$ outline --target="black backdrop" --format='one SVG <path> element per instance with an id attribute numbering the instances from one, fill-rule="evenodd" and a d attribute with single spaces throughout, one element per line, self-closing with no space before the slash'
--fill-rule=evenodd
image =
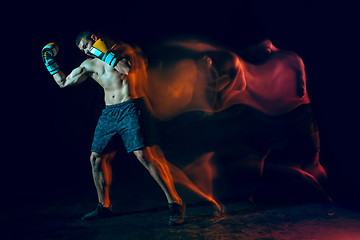
<path id="1" fill-rule="evenodd" d="M 333 189 L 338 195 L 356 195 L 360 186 L 358 175 L 359 164 L 358 153 L 359 122 L 358 107 L 358 38 L 356 30 L 358 19 L 354 6 L 349 5 L 345 2 L 283 1 L 259 1 L 167 1 L 163 3 L 159 1 L 152 1 L 127 3 L 123 1 L 103 1 L 101 5 L 93 5 L 89 2 L 57 3 L 46 3 L 33 6 L 29 2 L 6 9 L 11 13 L 11 17 L 3 19 L 2 46 L 4 62 L 2 66 L 3 80 L 1 99 L 3 124 L 2 167 L 3 188 L 16 198 L 16 193 L 31 191 L 46 193 L 59 191 L 70 186 L 77 188 L 85 187 L 92 188 L 90 168 L 88 158 L 93 130 L 103 105 L 101 88 L 92 81 L 88 81 L 77 87 L 66 89 L 59 89 L 45 69 L 41 60 L 40 51 L 46 43 L 54 41 L 60 46 L 58 61 L 63 71 L 67 73 L 85 58 L 76 48 L 74 40 L 78 31 L 89 28 L 106 32 L 115 38 L 138 44 L 145 51 L 163 39 L 191 36 L 211 41 L 236 51 L 264 37 L 269 37 L 278 48 L 295 51 L 303 58 L 306 68 L 309 94 L 319 123 L 321 139 L 321 160 L 328 171 Z"/>

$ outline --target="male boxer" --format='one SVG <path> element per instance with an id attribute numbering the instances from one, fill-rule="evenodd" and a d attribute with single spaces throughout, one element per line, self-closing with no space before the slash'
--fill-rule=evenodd
<path id="1" fill-rule="evenodd" d="M 105 95 L 105 102 L 106 106 L 99 119 L 94 135 L 91 151 L 90 159 L 93 177 L 98 196 L 99 203 L 96 209 L 82 217 L 83 220 L 87 220 L 101 218 L 111 216 L 112 212 L 112 206 L 109 199 L 109 193 L 111 181 L 111 167 L 110 162 L 115 157 L 115 152 L 108 153 L 103 151 L 111 139 L 116 133 L 121 136 L 127 152 L 134 153 L 137 158 L 146 168 L 154 179 L 162 189 L 166 196 L 169 204 L 170 215 L 169 220 L 169 225 L 177 225 L 183 223 L 185 206 L 174 187 L 170 172 L 159 150 L 148 146 L 144 138 L 141 106 L 143 106 L 143 99 L 136 96 L 132 96 L 129 87 L 128 75 L 136 68 L 136 62 L 142 59 L 140 56 L 136 56 L 132 47 L 124 43 L 114 43 L 109 39 L 100 37 L 89 32 L 82 32 L 77 37 L 76 44 L 79 49 L 86 54 L 93 57 L 85 60 L 67 76 L 60 70 L 58 65 L 54 59 L 58 51 L 58 46 L 54 43 L 47 44 L 42 51 L 42 55 L 45 65 L 57 84 L 62 88 L 79 84 L 83 82 L 89 77 L 93 79 L 103 87 Z"/>

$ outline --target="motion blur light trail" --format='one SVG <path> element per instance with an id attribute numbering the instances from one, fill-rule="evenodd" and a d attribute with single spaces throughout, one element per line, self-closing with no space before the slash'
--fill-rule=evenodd
<path id="1" fill-rule="evenodd" d="M 159 147 L 160 146 L 154 145 L 154 146 L 146 148 L 145 151 L 145 155 L 146 153 L 149 157 L 150 161 L 155 165 L 156 165 L 158 169 L 161 169 L 161 171 L 157 173 L 162 175 L 159 177 L 161 177 L 164 183 L 167 187 L 173 200 L 179 203 L 182 201 L 175 190 L 173 176 L 170 173 L 169 165 L 164 156 L 163 153 Z"/>
<path id="2" fill-rule="evenodd" d="M 170 42 L 162 46 L 168 55 L 173 55 L 171 58 L 167 56 L 155 66 L 147 68 L 145 61 L 139 54 L 132 58 L 138 59 L 130 78 L 135 84 L 136 88 L 132 91 L 135 96 L 142 96 L 146 98 L 148 105 L 155 117 L 165 120 L 170 119 L 182 113 L 190 111 L 201 111 L 210 112 L 221 111 L 237 104 L 246 104 L 270 115 L 277 115 L 289 112 L 302 104 L 310 103 L 306 89 L 306 80 L 303 62 L 299 56 L 292 52 L 280 50 L 273 45 L 270 40 L 266 40 L 253 50 L 254 56 L 264 61 L 255 64 L 247 62 L 232 52 L 209 44 L 196 41 Z"/>
<path id="3" fill-rule="evenodd" d="M 216 175 L 214 165 L 210 162 L 215 152 L 211 152 L 205 154 L 192 163 L 187 166 L 181 170 L 172 164 L 168 163 L 174 178 L 174 182 L 181 184 L 187 187 L 200 196 L 204 198 L 210 202 L 219 210 L 223 212 L 224 211 L 224 207 L 219 201 L 214 198 L 213 193 L 212 183 Z"/>
<path id="4" fill-rule="evenodd" d="M 233 106 L 246 106 L 262 114 L 264 119 L 268 119 L 278 127 L 279 131 L 272 130 L 271 124 L 265 120 L 261 121 L 262 126 L 253 126 L 254 133 L 247 133 L 251 137 L 265 138 L 270 142 L 259 161 L 259 173 L 263 171 L 265 163 L 270 159 L 278 164 L 295 168 L 308 181 L 312 181 L 316 188 L 321 188 L 319 180 L 326 179 L 326 173 L 319 161 L 319 139 L 317 127 L 309 110 L 299 107 L 309 105 L 310 101 L 307 93 L 305 69 L 301 58 L 295 53 L 276 48 L 269 39 L 238 54 L 211 44 L 191 40 L 189 41 L 174 41 L 163 44 L 157 53 L 158 59 L 146 61 L 140 49 L 135 48 L 128 51 L 132 63 L 132 70 L 129 75 L 129 83 L 132 96 L 144 98 L 148 108 L 154 117 L 162 121 L 169 121 L 185 113 L 195 111 L 205 112 L 209 115 L 220 113 Z M 219 209 L 223 208 L 214 197 L 212 183 L 216 171 L 210 160 L 216 152 L 212 151 L 207 151 L 197 160 L 181 170 L 172 164 L 164 162 L 162 167 L 169 168 L 173 175 L 175 182 L 186 185 L 192 190 L 216 205 Z M 264 134 L 271 133 L 271 136 L 259 135 L 258 129 L 265 129 Z M 234 127 L 234 132 L 245 127 L 240 124 Z M 166 182 L 171 183 L 172 179 L 168 176 Z M 207 129 L 209 133 L 215 129 Z M 203 177 L 201 182 L 199 176 Z"/>

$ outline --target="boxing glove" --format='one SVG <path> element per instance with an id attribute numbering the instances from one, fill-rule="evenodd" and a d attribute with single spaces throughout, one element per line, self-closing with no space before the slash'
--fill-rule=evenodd
<path id="1" fill-rule="evenodd" d="M 57 54 L 59 49 L 57 44 L 55 43 L 49 43 L 43 48 L 41 52 L 43 61 L 47 69 L 51 75 L 52 75 L 56 74 L 59 70 L 59 66 L 58 65 L 55 61 L 54 58 Z"/>
<path id="2" fill-rule="evenodd" d="M 108 49 L 105 43 L 102 39 L 98 39 L 93 45 L 89 51 L 92 55 L 100 59 L 106 63 L 113 67 L 115 67 L 119 60 L 118 59 L 115 55 L 114 53 L 109 50 Z"/>

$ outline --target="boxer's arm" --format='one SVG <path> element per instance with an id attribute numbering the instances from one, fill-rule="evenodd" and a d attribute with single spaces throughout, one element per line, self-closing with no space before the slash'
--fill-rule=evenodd
<path id="1" fill-rule="evenodd" d="M 121 74 L 123 74 L 128 75 L 129 73 L 131 64 L 130 63 L 127 59 L 123 58 L 125 59 L 120 60 L 116 65 L 115 67 L 114 67 L 116 71 L 117 71 Z"/>
<path id="2" fill-rule="evenodd" d="M 80 66 L 76 68 L 67 76 L 61 71 L 59 70 L 55 75 L 54 73 L 53 77 L 55 81 L 61 88 L 77 85 L 85 81 L 89 75 L 90 71 L 88 71 L 89 65 L 89 60 L 85 60 Z"/>
<path id="3" fill-rule="evenodd" d="M 60 70 L 58 65 L 53 58 L 57 55 L 59 48 L 56 43 L 49 43 L 43 48 L 41 52 L 43 61 L 46 67 L 49 72 L 53 77 L 56 83 L 62 88 L 69 86 L 76 85 L 81 83 L 86 80 L 88 76 L 91 71 L 87 71 L 92 68 L 91 59 L 86 60 L 77 68 L 76 68 L 66 77 L 64 73 Z"/>

